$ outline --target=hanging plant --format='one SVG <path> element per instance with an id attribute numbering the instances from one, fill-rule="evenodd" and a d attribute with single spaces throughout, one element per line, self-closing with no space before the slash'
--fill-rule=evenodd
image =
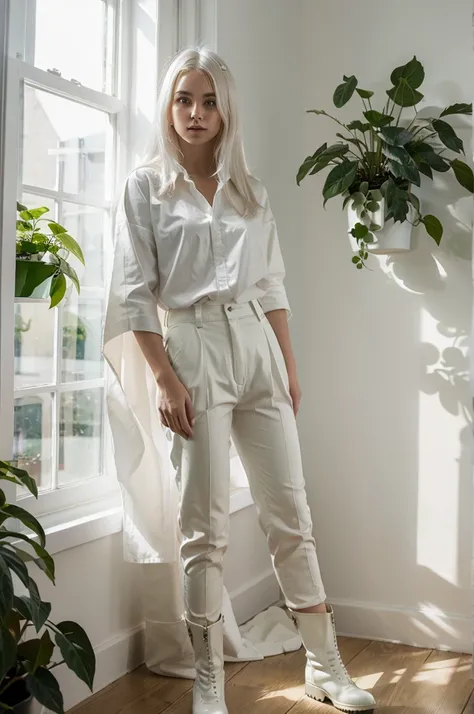
<path id="1" fill-rule="evenodd" d="M 297 173 L 297 185 L 305 178 L 331 166 L 322 190 L 324 207 L 329 199 L 339 196 L 343 198 L 343 206 L 356 216 L 349 229 L 358 249 L 352 261 L 358 269 L 363 269 L 370 250 L 376 249 L 381 234 L 388 222 L 401 224 L 407 221 L 414 226 L 423 223 L 428 233 L 439 246 L 443 233 L 443 227 L 436 215 L 422 215 L 419 198 L 413 188 L 421 186 L 421 174 L 433 180 L 434 172 L 447 172 L 452 170 L 459 184 L 470 193 L 474 193 L 474 177 L 472 169 L 456 155 L 464 154 L 463 142 L 445 118 L 453 115 L 472 114 L 472 104 L 457 103 L 447 107 L 435 118 L 419 117 L 417 107 L 424 95 L 419 91 L 425 76 L 423 65 L 414 57 L 409 63 L 394 70 L 391 75 L 391 87 L 386 91 L 387 99 L 381 111 L 373 107 L 372 100 L 375 92 L 360 88 L 356 76 L 344 76 L 343 81 L 334 92 L 333 101 L 336 108 L 341 108 L 357 93 L 363 105 L 362 117 L 345 123 L 323 110 L 313 108 L 307 112 L 328 117 L 342 128 L 336 135 L 340 141 L 328 145 L 327 141 L 303 161 Z M 404 115 L 404 109 L 412 109 L 415 115 L 407 120 Z"/>

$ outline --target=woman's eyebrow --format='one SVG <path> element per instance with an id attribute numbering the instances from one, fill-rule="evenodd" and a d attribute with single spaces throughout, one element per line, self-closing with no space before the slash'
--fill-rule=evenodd
<path id="1" fill-rule="evenodd" d="M 190 92 L 185 90 L 179 90 L 175 93 L 178 94 L 182 94 L 188 96 L 192 96 L 194 95 Z M 216 96 L 214 92 L 203 93 L 203 97 L 212 97 Z"/>

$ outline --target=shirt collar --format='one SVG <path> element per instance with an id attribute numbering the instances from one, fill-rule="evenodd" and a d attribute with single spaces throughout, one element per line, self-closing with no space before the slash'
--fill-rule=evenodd
<path id="1" fill-rule="evenodd" d="M 180 164 L 178 164 L 177 169 L 177 175 L 182 175 L 185 181 L 192 182 L 192 180 L 189 175 L 188 171 Z M 230 177 L 228 170 L 224 169 L 218 176 L 218 183 L 224 185 L 229 181 Z"/>

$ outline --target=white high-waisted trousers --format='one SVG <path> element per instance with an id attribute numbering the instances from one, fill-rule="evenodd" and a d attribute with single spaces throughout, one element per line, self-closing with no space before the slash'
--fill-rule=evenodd
<path id="1" fill-rule="evenodd" d="M 258 301 L 218 304 L 207 300 L 188 308 L 167 310 L 165 316 L 166 331 L 164 345 L 172 367 L 191 395 L 195 417 L 193 437 L 188 440 L 174 433 L 171 454 L 180 491 L 179 525 L 182 535 L 181 552 L 184 574 L 184 593 L 188 619 L 201 624 L 216 622 L 221 614 L 223 583 L 223 557 L 227 547 L 229 530 L 229 491 L 230 471 L 229 442 L 231 436 L 246 472 L 262 530 L 266 535 L 277 579 L 288 606 L 295 609 L 317 605 L 326 600 L 312 532 L 312 522 L 306 496 L 299 441 L 283 354 L 275 334 Z"/>

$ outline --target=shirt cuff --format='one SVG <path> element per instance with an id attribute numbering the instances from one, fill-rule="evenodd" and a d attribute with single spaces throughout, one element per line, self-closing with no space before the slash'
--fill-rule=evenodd
<path id="1" fill-rule="evenodd" d="M 273 294 L 268 293 L 259 299 L 260 304 L 265 314 L 273 310 L 281 309 L 285 309 L 287 312 L 287 317 L 288 321 L 291 318 L 292 314 L 291 308 L 287 297 L 285 292 L 279 291 Z"/>

